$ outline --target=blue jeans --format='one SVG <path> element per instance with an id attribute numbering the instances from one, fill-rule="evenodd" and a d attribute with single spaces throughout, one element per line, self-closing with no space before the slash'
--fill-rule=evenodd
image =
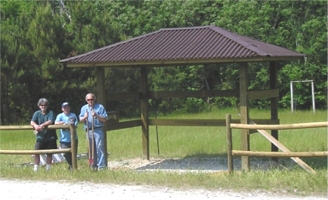
<path id="1" fill-rule="evenodd" d="M 106 157 L 105 148 L 103 128 L 95 128 L 94 131 L 94 142 L 93 161 L 94 159 L 93 167 L 97 167 L 98 169 L 105 168 L 107 167 L 107 163 L 105 163 L 105 155 Z M 92 154 L 92 131 L 90 128 L 88 134 L 89 145 L 89 149 L 91 156 Z"/>
<path id="2" fill-rule="evenodd" d="M 70 167 L 72 167 L 72 154 L 70 153 L 64 153 L 64 156 L 66 160 Z M 60 142 L 60 145 L 61 149 L 71 148 L 71 142 Z M 74 140 L 76 141 L 75 144 L 76 144 L 75 147 L 75 153 L 77 153 L 78 145 L 78 140 Z"/>

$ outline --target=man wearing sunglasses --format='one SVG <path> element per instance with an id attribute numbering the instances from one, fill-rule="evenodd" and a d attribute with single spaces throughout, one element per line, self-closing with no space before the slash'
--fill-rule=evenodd
<path id="1" fill-rule="evenodd" d="M 101 170 L 106 169 L 107 165 L 105 157 L 107 155 L 105 151 L 104 132 L 103 128 L 108 118 L 107 113 L 103 105 L 96 103 L 96 96 L 92 93 L 88 93 L 85 97 L 87 104 L 82 106 L 79 117 L 80 121 L 84 123 L 84 128 L 87 133 L 88 142 L 89 146 L 89 164 L 91 169 L 96 170 Z"/>

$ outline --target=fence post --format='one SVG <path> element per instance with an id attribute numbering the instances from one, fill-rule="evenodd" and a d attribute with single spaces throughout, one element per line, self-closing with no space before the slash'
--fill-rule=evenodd
<path id="1" fill-rule="evenodd" d="M 226 124 L 227 140 L 227 158 L 228 168 L 228 172 L 230 175 L 233 171 L 233 165 L 232 148 L 232 136 L 230 122 L 231 124 L 231 116 L 232 115 L 228 114 L 226 116 Z"/>
<path id="2" fill-rule="evenodd" d="M 76 149 L 77 151 L 75 132 L 76 132 L 76 128 L 74 124 L 71 124 L 70 126 L 71 142 L 71 146 L 72 162 L 72 166 L 73 170 L 76 170 L 77 168 L 77 153 Z"/>

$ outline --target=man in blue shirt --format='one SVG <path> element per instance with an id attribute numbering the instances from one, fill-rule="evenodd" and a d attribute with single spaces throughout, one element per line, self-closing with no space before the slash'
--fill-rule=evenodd
<path id="1" fill-rule="evenodd" d="M 73 124 L 76 128 L 78 125 L 78 120 L 76 115 L 70 111 L 71 108 L 68 102 L 64 102 L 62 105 L 62 110 L 63 112 L 57 115 L 55 122 L 55 124 L 64 125 Z M 60 147 L 63 149 L 67 148 L 71 148 L 71 136 L 70 129 L 60 129 Z M 73 169 L 72 168 L 72 154 L 70 153 L 64 153 L 64 156 L 66 160 L 69 165 L 69 170 Z M 77 154 L 78 143 L 78 139 L 76 131 L 76 129 L 74 134 L 75 142 L 75 151 Z"/>
<path id="2" fill-rule="evenodd" d="M 93 152 L 93 160 L 92 158 L 93 163 L 90 163 L 92 169 L 97 169 L 101 170 L 106 168 L 107 164 L 105 161 L 105 156 L 107 156 L 105 151 L 104 132 L 103 128 L 108 118 L 107 113 L 103 105 L 96 103 L 96 96 L 92 93 L 88 93 L 85 98 L 87 105 L 82 106 L 79 117 L 80 121 L 84 123 L 84 128 L 87 132 L 87 135 L 89 143 L 89 157 Z"/>
<path id="3" fill-rule="evenodd" d="M 35 130 L 34 133 L 36 136 L 35 150 L 53 149 L 57 149 L 57 145 L 56 142 L 57 138 L 56 131 L 55 129 L 47 129 L 48 125 L 52 125 L 53 124 L 55 120 L 55 116 L 53 112 L 53 111 L 48 109 L 49 103 L 47 99 L 45 98 L 40 98 L 37 104 L 40 109 L 33 114 L 30 124 L 32 125 Z M 40 154 L 35 154 L 34 157 L 34 171 L 37 171 L 40 163 Z M 46 163 L 46 170 L 49 170 L 52 162 L 52 154 L 47 154 Z"/>

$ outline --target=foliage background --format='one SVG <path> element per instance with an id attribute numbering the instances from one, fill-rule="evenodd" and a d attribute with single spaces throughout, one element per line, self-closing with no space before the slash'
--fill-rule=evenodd
<path id="1" fill-rule="evenodd" d="M 327 109 L 327 9 L 326 1 L 254 1 L 197 0 L 175 1 L 171 0 L 155 1 L 130 1 L 121 0 L 99 1 L 29 1 L 1 0 L 0 5 L 1 27 L 1 124 L 16 124 L 29 122 L 39 98 L 44 97 L 50 101 L 50 108 L 59 113 L 61 102 L 68 101 L 72 104 L 72 111 L 78 114 L 80 108 L 84 103 L 84 97 L 87 92 L 95 92 L 95 69 L 65 69 L 58 60 L 109 45 L 164 28 L 195 26 L 214 25 L 234 32 L 293 50 L 307 55 L 306 62 L 293 62 L 283 63 L 278 75 L 278 85 L 280 93 L 279 107 L 285 109 L 290 108 L 290 81 L 301 80 L 313 80 L 315 84 L 316 109 Z M 152 68 L 149 79 L 152 90 L 189 90 L 212 89 L 230 89 L 238 87 L 238 77 L 236 65 L 231 64 L 220 67 L 214 64 L 203 66 Z M 167 114 L 175 112 L 186 112 L 191 113 L 217 108 L 236 106 L 237 100 L 233 98 L 216 98 L 204 99 L 189 98 L 185 99 L 163 99 L 151 100 L 152 114 Z M 135 69 L 116 69 L 106 69 L 106 84 L 107 92 L 126 92 L 139 90 L 139 72 Z M 264 63 L 251 65 L 249 73 L 251 78 L 249 89 L 265 89 L 268 85 L 268 69 Z M 122 117 L 138 117 L 139 102 L 133 98 L 123 102 L 109 102 L 106 106 L 107 110 L 119 110 Z M 294 84 L 294 96 L 297 103 L 297 109 L 311 109 L 311 88 L 309 83 Z M 258 108 L 268 108 L 268 101 L 252 101 L 250 106 Z M 65 10 L 59 3 L 64 2 Z"/>

